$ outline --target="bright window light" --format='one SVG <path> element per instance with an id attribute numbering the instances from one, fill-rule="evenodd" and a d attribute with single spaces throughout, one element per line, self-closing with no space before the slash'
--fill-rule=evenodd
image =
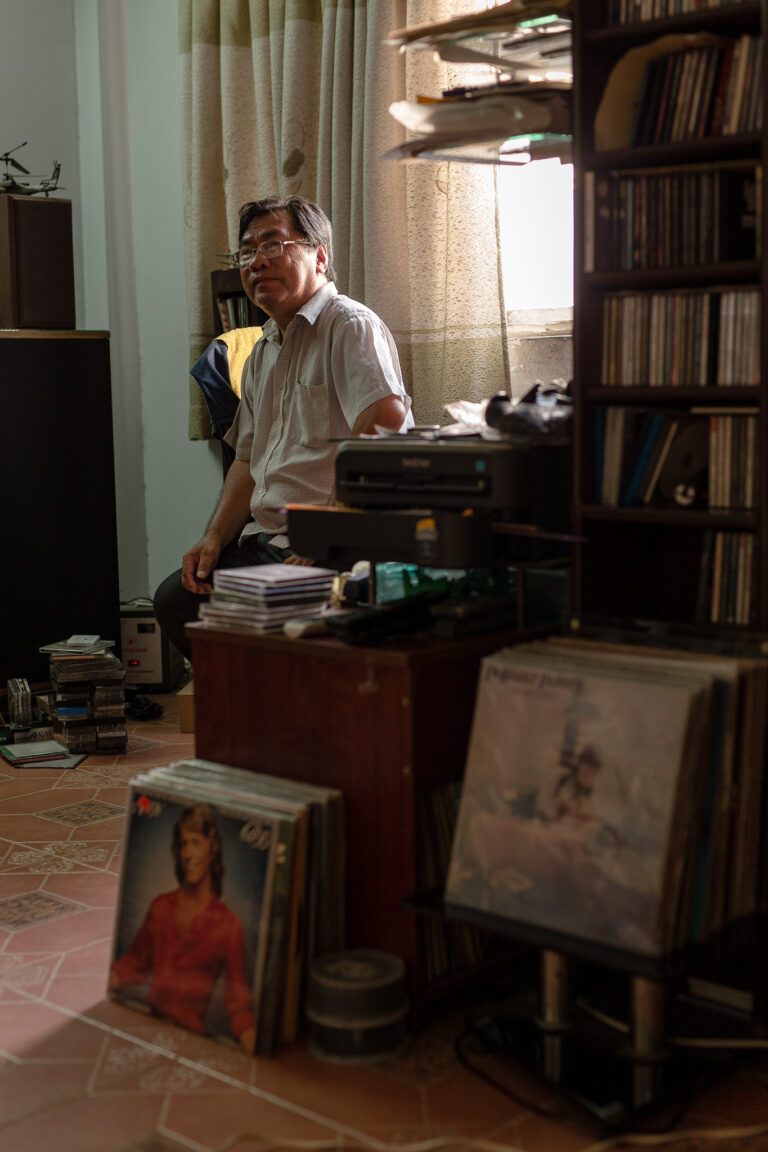
<path id="1" fill-rule="evenodd" d="M 508 313 L 568 309 L 573 306 L 573 166 L 553 158 L 512 167 L 499 166 L 500 221 L 505 300 Z"/>

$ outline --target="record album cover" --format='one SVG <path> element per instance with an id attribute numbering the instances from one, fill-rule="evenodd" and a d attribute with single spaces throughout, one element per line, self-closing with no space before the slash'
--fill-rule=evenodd
<path id="1" fill-rule="evenodd" d="M 126 819 L 127 831 L 108 988 L 112 997 L 166 1018 L 194 1032 L 205 1033 L 253 1052 L 258 1031 L 259 1001 L 270 929 L 270 906 L 281 818 L 174 793 L 141 780 L 132 783 Z"/>
<path id="2" fill-rule="evenodd" d="M 460 808 L 445 894 L 448 902 L 645 955 L 660 955 L 675 941 L 685 884 L 690 882 L 690 859 L 695 838 L 706 691 L 700 684 L 558 666 L 539 656 L 526 658 L 512 650 L 483 660 Z"/>

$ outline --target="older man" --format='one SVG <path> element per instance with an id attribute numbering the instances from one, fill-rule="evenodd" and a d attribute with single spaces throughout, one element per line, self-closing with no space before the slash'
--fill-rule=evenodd
<path id="1" fill-rule="evenodd" d="M 334 484 L 335 440 L 384 428 L 396 432 L 413 424 L 409 398 L 404 389 L 396 347 L 390 332 L 374 312 L 337 291 L 333 266 L 331 223 L 315 203 L 298 197 L 247 202 L 240 211 L 239 246 L 236 256 L 246 295 L 270 317 L 243 373 L 240 406 L 226 439 L 236 452 L 216 508 L 203 536 L 183 557 L 182 568 L 164 581 L 155 593 L 155 616 L 180 651 L 190 654 L 183 625 L 197 618 L 199 601 L 211 591 L 213 569 L 272 562 L 301 563 L 291 550 L 283 510 L 288 503 L 329 504 Z"/>

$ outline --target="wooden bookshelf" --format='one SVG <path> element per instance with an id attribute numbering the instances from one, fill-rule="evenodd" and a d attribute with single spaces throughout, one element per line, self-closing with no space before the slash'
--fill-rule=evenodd
<path id="1" fill-rule="evenodd" d="M 237 327 L 262 326 L 268 318 L 266 314 L 249 300 L 243 289 L 239 268 L 217 269 L 211 272 L 212 315 L 215 335 L 219 335 L 223 332 Z"/>
<path id="2" fill-rule="evenodd" d="M 766 70 L 759 3 L 749 1 L 650 19 L 631 19 L 632 7 L 617 0 L 576 0 L 574 47 L 575 167 L 574 372 L 576 469 L 574 532 L 585 540 L 573 550 L 573 625 L 650 623 L 667 630 L 690 629 L 714 636 L 724 630 L 745 636 L 768 631 L 768 589 L 760 578 L 768 561 L 766 384 L 768 359 L 761 337 L 766 325 L 765 265 L 760 221 L 765 219 L 765 95 L 757 80 Z M 678 82 L 671 111 L 684 106 L 689 114 L 648 140 L 654 113 L 653 83 L 640 92 L 615 82 L 630 53 L 651 55 L 658 38 L 685 35 L 700 38 L 674 54 L 680 72 L 687 53 L 699 52 L 698 73 L 692 55 L 688 88 Z M 628 471 L 644 449 L 652 453 L 650 437 L 643 443 L 632 413 L 660 413 L 662 426 L 679 416 L 679 429 L 694 419 L 704 424 L 692 433 L 698 447 L 689 455 L 672 439 L 663 488 L 646 501 L 629 490 Z M 741 94 L 728 88 L 727 57 L 733 75 L 741 68 Z M 654 65 L 657 84 L 672 66 L 664 57 Z M 604 480 L 619 468 L 618 495 Z M 745 203 L 724 190 L 738 186 Z M 656 99 L 656 126 L 665 111 Z M 635 96 L 636 112 L 621 107 Z"/>
<path id="3" fill-rule="evenodd" d="M 761 234 L 767 195 L 762 172 L 768 148 L 766 127 L 761 5 L 754 0 L 704 7 L 676 0 L 573 0 L 574 312 L 574 476 L 572 630 L 625 642 L 635 631 L 703 650 L 766 654 L 768 592 L 763 577 L 768 559 L 768 491 L 764 466 L 768 448 L 765 260 Z M 665 1056 L 666 1014 L 676 981 L 701 961 L 687 954 L 666 956 L 652 969 L 637 955 L 586 954 L 584 941 L 443 905 L 438 892 L 416 895 L 408 904 L 423 916 L 451 917 L 541 949 L 540 1029 L 526 1061 L 567 1088 L 569 1077 L 547 1051 L 574 1023 L 559 1011 L 569 963 L 579 960 L 627 976 L 632 1009 L 632 1083 L 626 1098 L 633 1110 L 660 1099 L 666 1087 L 657 1073 Z M 721 972 L 731 946 L 755 960 L 764 956 L 765 928 L 759 915 L 738 941 L 721 939 L 709 953 L 714 972 Z M 655 494 L 650 481 L 651 427 L 666 429 L 677 416 L 663 483 Z M 748 976 L 754 991 L 752 1025 L 765 1026 L 765 994 L 762 964 L 754 962 Z M 687 451 L 674 452 L 678 433 L 694 423 Z M 725 424 L 729 451 L 713 445 L 714 428 Z M 696 52 L 695 61 L 666 62 L 664 53 Z M 650 83 L 635 63 L 657 57 Z M 611 410 L 611 455 L 606 457 L 606 412 Z M 735 80 L 730 89 L 724 59 L 728 53 Z M 637 473 L 635 489 L 627 488 L 630 462 Z M 610 463 L 613 490 L 604 488 L 606 464 Z M 657 86 L 666 77 L 666 108 Z M 634 62 L 634 78 L 626 74 L 626 58 Z"/>

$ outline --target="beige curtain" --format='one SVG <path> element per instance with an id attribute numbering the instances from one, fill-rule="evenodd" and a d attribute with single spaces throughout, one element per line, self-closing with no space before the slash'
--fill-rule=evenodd
<path id="1" fill-rule="evenodd" d="M 236 247 L 238 210 L 244 201 L 267 195 L 301 194 L 317 201 L 332 218 L 339 289 L 373 308 L 394 332 L 418 423 L 447 423 L 444 403 L 459 399 L 479 400 L 508 387 L 507 333 L 502 294 L 494 166 L 382 160 L 382 155 L 403 139 L 403 129 L 387 112 L 391 101 L 431 94 L 466 80 L 460 67 L 446 66 L 427 51 L 401 52 L 382 43 L 392 29 L 477 9 L 479 0 L 226 0 L 179 0 L 187 289 L 192 363 L 212 338 L 210 272 L 221 265 L 216 256 Z M 211 427 L 198 388 L 191 385 L 190 438 L 207 438 Z"/>

